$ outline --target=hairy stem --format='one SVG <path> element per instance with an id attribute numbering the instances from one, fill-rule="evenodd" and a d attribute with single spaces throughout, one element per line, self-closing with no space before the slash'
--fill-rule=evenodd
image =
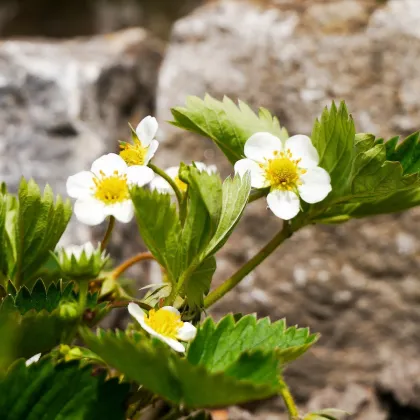
<path id="1" fill-rule="evenodd" d="M 282 397 L 287 409 L 289 416 L 289 420 L 299 420 L 299 413 L 292 395 L 291 394 L 289 389 L 285 382 L 281 379 L 280 382 L 280 394 Z"/>
<path id="2" fill-rule="evenodd" d="M 149 252 L 142 252 L 128 259 L 115 268 L 112 274 L 113 279 L 117 279 L 120 275 L 130 267 L 138 262 L 146 260 L 152 260 L 154 259 L 153 255 Z"/>
<path id="3" fill-rule="evenodd" d="M 108 244 L 111 237 L 111 234 L 113 230 L 115 223 L 115 218 L 114 216 L 110 216 L 108 226 L 101 243 L 101 251 L 104 251 L 106 248 Z"/>
<path id="4" fill-rule="evenodd" d="M 180 210 L 183 203 L 183 197 L 182 193 L 177 186 L 175 182 L 167 173 L 156 166 L 150 163 L 148 165 L 156 174 L 160 176 L 167 181 L 174 191 L 179 205 Z"/>
<path id="5" fill-rule="evenodd" d="M 269 243 L 263 248 L 250 260 L 244 265 L 234 274 L 218 287 L 211 292 L 204 300 L 204 306 L 206 309 L 218 301 L 227 293 L 231 290 L 247 275 L 262 262 L 281 244 L 292 235 L 292 231 L 288 222 L 284 222 L 282 230 L 275 235 Z"/>

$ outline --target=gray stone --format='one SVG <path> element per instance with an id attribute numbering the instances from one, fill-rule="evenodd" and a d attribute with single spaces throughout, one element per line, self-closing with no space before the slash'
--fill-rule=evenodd
<path id="1" fill-rule="evenodd" d="M 157 72 L 161 59 L 161 45 L 155 41 L 142 29 L 132 29 L 109 35 L 77 39 L 63 42 L 24 40 L 8 40 L 0 42 L 0 180 L 5 181 L 11 191 L 16 191 L 21 176 L 28 178 L 33 177 L 41 186 L 50 183 L 56 193 L 65 194 L 65 182 L 68 176 L 82 170 L 89 169 L 92 161 L 103 154 L 117 150 L 117 140 L 128 136 L 127 120 L 132 119 L 133 123 L 153 111 Z M 72 230 L 71 240 L 89 240 L 90 230 L 78 224 Z"/>
<path id="2" fill-rule="evenodd" d="M 237 1 L 217 2 L 206 6 L 176 23 L 159 78 L 157 109 L 159 120 L 170 119 L 169 107 L 184 104 L 187 95 L 203 96 L 205 91 L 219 98 L 226 94 L 234 99 L 240 98 L 255 107 L 264 106 L 273 111 L 290 132 L 310 134 L 314 118 L 333 100 L 345 99 L 354 116 L 358 132 L 372 132 L 385 137 L 417 131 L 420 118 L 420 38 L 418 32 L 420 13 L 417 0 L 365 1 L 273 1 L 267 6 Z M 302 409 L 333 406 L 351 410 L 356 420 L 395 420 L 382 406 L 389 395 L 399 404 L 420 408 L 420 388 L 417 377 L 420 314 L 418 302 L 420 286 L 418 252 L 420 232 L 420 210 L 415 209 L 404 214 L 378 217 L 335 226 L 308 227 L 295 235 L 249 276 L 237 292 L 225 297 L 212 311 L 217 317 L 227 311 L 253 312 L 276 319 L 287 316 L 289 324 L 309 325 L 313 330 L 322 333 L 322 338 L 312 351 L 285 372 Z M 262 247 L 282 223 L 268 212 L 264 200 L 249 205 L 243 219 L 218 258 L 215 286 L 230 275 Z M 161 164 L 171 165 L 183 160 L 195 159 L 218 164 L 226 174 L 233 170 L 209 140 L 165 126 L 163 151 L 156 157 Z M 282 403 L 273 399 L 254 410 L 255 418 L 267 418 L 267 411 L 282 412 Z"/>

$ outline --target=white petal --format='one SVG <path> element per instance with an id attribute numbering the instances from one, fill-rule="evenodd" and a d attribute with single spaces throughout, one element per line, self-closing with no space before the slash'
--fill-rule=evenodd
<path id="1" fill-rule="evenodd" d="M 131 199 L 122 202 L 116 203 L 112 205 L 105 206 L 105 211 L 107 216 L 113 216 L 119 221 L 123 223 L 127 223 L 131 221 L 134 215 L 134 207 Z"/>
<path id="2" fill-rule="evenodd" d="M 136 129 L 136 133 L 141 142 L 144 147 L 148 146 L 154 138 L 157 132 L 158 128 L 158 123 L 155 117 L 147 116 L 139 123 Z"/>
<path id="3" fill-rule="evenodd" d="M 184 345 L 176 340 L 162 336 L 158 335 L 160 336 L 156 336 L 166 343 L 174 350 L 180 353 L 181 353 L 185 352 L 185 348 Z"/>
<path id="4" fill-rule="evenodd" d="M 127 168 L 127 178 L 129 185 L 133 185 L 142 186 L 150 182 L 154 178 L 154 174 L 153 170 L 146 166 L 134 165 L 136 166 L 131 166 Z"/>
<path id="5" fill-rule="evenodd" d="M 173 166 L 175 167 L 170 167 L 164 171 L 166 172 L 165 173 L 171 177 L 173 179 L 174 179 L 179 176 L 179 166 Z"/>
<path id="6" fill-rule="evenodd" d="M 317 151 L 313 145 L 311 140 L 308 136 L 302 135 L 296 135 L 291 137 L 286 141 L 285 145 L 285 149 L 291 151 L 294 160 L 301 159 L 299 166 L 303 168 L 311 168 L 317 166 L 319 162 L 319 156 Z"/>
<path id="7" fill-rule="evenodd" d="M 324 200 L 329 193 L 332 189 L 330 176 L 326 170 L 320 167 L 309 168 L 305 174 L 301 175 L 300 180 L 304 183 L 298 187 L 299 194 L 304 201 L 308 203 L 316 203 Z"/>
<path id="8" fill-rule="evenodd" d="M 175 308 L 171 306 L 165 306 L 161 308 L 161 310 L 165 310 L 173 313 L 179 316 L 180 316 L 180 312 Z"/>
<path id="9" fill-rule="evenodd" d="M 130 314 L 132 316 L 140 323 L 144 320 L 145 314 L 143 310 L 141 309 L 139 305 L 132 302 L 128 304 L 128 311 Z"/>
<path id="10" fill-rule="evenodd" d="M 113 153 L 109 153 L 109 154 L 101 156 L 101 157 L 94 161 L 92 165 L 91 170 L 95 176 L 101 176 L 101 172 L 108 176 L 112 175 L 116 171 L 123 174 L 127 171 L 127 165 L 125 161 L 118 155 Z"/>
<path id="11" fill-rule="evenodd" d="M 283 150 L 283 144 L 279 138 L 267 132 L 258 132 L 251 136 L 246 142 L 244 148 L 244 153 L 247 158 L 254 160 L 258 162 L 264 162 L 264 159 L 272 158 L 275 151 L 280 152 Z"/>
<path id="12" fill-rule="evenodd" d="M 166 180 L 159 176 L 154 178 L 151 182 L 150 186 L 152 190 L 156 190 L 161 193 L 165 193 L 174 194 L 174 191 Z"/>
<path id="13" fill-rule="evenodd" d="M 196 335 L 197 331 L 196 327 L 190 323 L 188 322 L 184 322 L 183 326 L 178 330 L 177 337 L 179 340 L 186 341 L 190 341 L 194 339 Z"/>
<path id="14" fill-rule="evenodd" d="M 269 186 L 269 182 L 265 176 L 265 171 L 260 167 L 258 163 L 253 160 L 249 159 L 241 159 L 235 163 L 234 168 L 235 172 L 239 174 L 242 178 L 246 172 L 249 171 L 251 176 L 251 186 L 255 188 L 263 188 Z"/>
<path id="15" fill-rule="evenodd" d="M 89 171 L 83 171 L 68 177 L 66 184 L 67 193 L 70 197 L 75 198 L 80 198 L 85 197 L 91 195 L 92 191 L 91 189 L 94 185 L 93 179 L 94 175 Z"/>
<path id="16" fill-rule="evenodd" d="M 34 363 L 38 362 L 39 358 L 40 360 L 41 354 L 40 352 L 39 354 L 37 354 L 26 360 L 26 366 L 28 366 Z"/>
<path id="17" fill-rule="evenodd" d="M 160 143 L 156 140 L 152 140 L 147 150 L 147 153 L 146 153 L 144 165 L 147 165 L 153 157 L 158 148 L 159 144 Z"/>
<path id="18" fill-rule="evenodd" d="M 105 207 L 102 202 L 92 197 L 86 197 L 88 198 L 78 199 L 74 206 L 74 213 L 77 219 L 81 222 L 90 226 L 97 225 L 103 222 L 107 214 L 106 215 Z"/>
<path id="19" fill-rule="evenodd" d="M 83 250 L 88 258 L 95 252 L 95 248 L 91 242 L 87 242 L 81 246 L 81 251 L 80 256 Z"/>
<path id="20" fill-rule="evenodd" d="M 208 170 L 207 169 L 207 165 L 205 163 L 197 161 L 194 161 L 194 164 L 195 166 L 200 172 Z"/>
<path id="21" fill-rule="evenodd" d="M 218 170 L 216 165 L 208 165 L 206 169 L 207 173 L 211 174 L 215 174 L 219 171 Z"/>
<path id="22" fill-rule="evenodd" d="M 298 196 L 294 192 L 290 191 L 273 190 L 268 194 L 267 198 L 267 202 L 270 209 L 276 216 L 284 220 L 289 220 L 296 216 L 299 212 L 300 208 L 300 201 Z"/>

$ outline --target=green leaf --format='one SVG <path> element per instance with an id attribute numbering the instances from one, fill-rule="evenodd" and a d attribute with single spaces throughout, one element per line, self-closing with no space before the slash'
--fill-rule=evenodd
<path id="1" fill-rule="evenodd" d="M 309 413 L 302 419 L 305 420 L 337 420 L 346 418 L 351 414 L 347 412 L 342 410 L 330 408 L 327 409 L 324 409 L 320 411 Z"/>
<path id="2" fill-rule="evenodd" d="M 233 178 L 227 178 L 223 184 L 222 193 L 222 206 L 216 232 L 207 247 L 205 252 L 206 256 L 213 254 L 223 246 L 231 234 L 234 228 L 239 221 L 248 201 L 251 187 L 250 184 L 250 176 L 245 176 L 241 179 L 238 175 Z"/>
<path id="3" fill-rule="evenodd" d="M 352 161 L 355 155 L 354 144 L 355 129 L 353 119 L 348 113 L 345 103 L 342 101 L 338 110 L 334 102 L 333 102 L 330 109 L 325 108 L 320 120 L 316 119 L 313 129 L 311 137 L 313 145 L 317 149 L 320 158 L 319 165 L 329 172 L 331 177 L 332 191 L 326 200 L 330 200 L 335 197 L 340 196 L 347 182 L 351 169 Z"/>
<path id="4" fill-rule="evenodd" d="M 188 304 L 194 308 L 203 306 L 203 297 L 208 294 L 213 276 L 216 269 L 216 260 L 214 256 L 210 256 L 203 261 L 199 266 L 186 281 L 184 285 L 185 293 L 188 298 Z"/>
<path id="5" fill-rule="evenodd" d="M 287 130 L 281 128 L 277 118 L 272 116 L 268 110 L 261 108 L 258 115 L 253 112 L 244 102 L 238 101 L 238 106 L 230 99 L 225 96 L 222 102 L 217 100 L 206 94 L 204 100 L 194 96 L 187 97 L 186 107 L 177 107 L 172 109 L 172 114 L 174 118 L 173 125 L 198 134 L 208 137 L 213 140 L 229 160 L 233 164 L 243 157 L 244 144 L 250 136 L 257 132 L 269 132 L 284 140 L 288 138 Z"/>
<path id="6" fill-rule="evenodd" d="M 4 351 L 8 354 L 0 362 L 0 369 L 7 367 L 15 360 L 21 357 L 28 358 L 38 353 L 46 352 L 74 335 L 80 316 L 77 308 L 77 304 L 71 296 L 71 286 L 63 289 L 61 285 L 51 284 L 47 290 L 39 279 L 31 292 L 24 286 L 17 293 L 12 287 L 8 288 L 10 293 L 0 302 L 0 321 L 5 331 L 2 336 L 2 345 L 8 348 Z"/>
<path id="7" fill-rule="evenodd" d="M 36 273 L 48 259 L 50 255 L 50 251 L 53 251 L 64 231 L 68 223 L 71 216 L 71 206 L 69 201 L 64 203 L 59 195 L 54 203 L 54 197 L 51 188 L 47 185 L 41 198 L 39 187 L 32 179 L 28 182 L 22 179 L 19 190 L 18 199 L 19 203 L 18 208 L 16 235 L 16 264 L 9 274 L 18 285 L 27 284 L 33 279 Z"/>
<path id="8" fill-rule="evenodd" d="M 175 205 L 171 202 L 171 197 L 167 194 L 161 194 L 156 191 L 149 191 L 143 188 L 137 188 L 131 189 L 131 195 L 135 209 L 137 221 L 141 235 L 147 247 L 156 259 L 167 271 L 168 276 L 172 283 L 175 283 L 178 278 L 182 268 L 183 261 L 179 254 L 179 238 L 181 237 L 182 229 L 176 209 Z"/>
<path id="9" fill-rule="evenodd" d="M 241 318 L 236 322 L 232 314 L 225 316 L 217 325 L 211 318 L 207 318 L 198 330 L 196 337 L 189 347 L 187 357 L 190 363 L 204 366 L 211 372 L 223 371 L 244 353 L 258 350 L 268 352 L 275 352 L 276 356 L 282 365 L 294 360 L 308 350 L 318 339 L 318 334 L 310 334 L 308 328 L 286 327 L 285 319 L 273 323 L 267 318 L 258 320 L 252 315 L 248 315 Z"/>
<path id="10" fill-rule="evenodd" d="M 50 360 L 43 360 L 26 367 L 24 361 L 20 360 L 10 369 L 4 377 L 0 377 L 0 411 L 3 420 L 63 420 L 67 419 L 78 420 L 101 420 L 105 419 L 120 420 L 125 420 L 125 409 L 129 388 L 129 384 L 119 383 L 117 378 L 106 381 L 104 374 L 93 376 L 89 366 L 80 368 L 78 363 L 73 362 L 54 366 Z"/>
<path id="11" fill-rule="evenodd" d="M 100 331 L 95 335 L 85 329 L 80 332 L 87 346 L 112 367 L 143 386 L 150 391 L 175 404 L 182 404 L 190 408 L 202 408 L 226 406 L 239 403 L 266 398 L 275 394 L 278 390 L 277 373 L 276 368 L 277 362 L 272 355 L 259 352 L 251 354 L 244 354 L 231 370 L 224 373 L 212 373 L 202 366 L 195 366 L 174 352 L 165 344 L 155 339 L 151 340 L 139 332 L 129 336 L 121 332 L 116 333 Z"/>

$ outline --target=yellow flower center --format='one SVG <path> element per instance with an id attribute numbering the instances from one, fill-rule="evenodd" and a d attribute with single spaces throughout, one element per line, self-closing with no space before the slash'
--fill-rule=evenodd
<path id="1" fill-rule="evenodd" d="M 125 143 L 120 145 L 121 150 L 119 154 L 124 160 L 128 166 L 144 165 L 147 152 L 147 148 L 143 147 L 140 142 L 136 142 L 134 145 L 128 144 L 130 143 Z"/>
<path id="2" fill-rule="evenodd" d="M 180 316 L 170 311 L 165 309 L 160 309 L 158 310 L 150 309 L 148 317 L 145 317 L 145 323 L 158 333 L 168 338 L 176 339 L 178 330 L 183 326 L 183 322 L 180 320 Z"/>
<path id="3" fill-rule="evenodd" d="M 100 172 L 101 177 L 94 178 L 95 188 L 94 186 L 95 192 L 94 197 L 108 205 L 113 204 L 124 201 L 130 198 L 126 174 L 120 174 L 116 170 L 111 176 L 106 176 L 104 172 Z"/>
<path id="4" fill-rule="evenodd" d="M 285 152 L 275 152 L 274 155 L 275 155 L 274 159 L 269 159 L 265 168 L 266 173 L 265 174 L 266 178 L 270 183 L 271 187 L 284 190 L 292 190 L 302 183 L 300 180 L 300 176 L 306 172 L 306 170 L 299 168 L 298 165 L 301 159 L 294 160 L 289 149 Z"/>
<path id="5" fill-rule="evenodd" d="M 174 179 L 174 181 L 176 185 L 181 192 L 186 192 L 187 188 L 187 184 L 180 180 L 180 179 L 177 175 Z"/>

